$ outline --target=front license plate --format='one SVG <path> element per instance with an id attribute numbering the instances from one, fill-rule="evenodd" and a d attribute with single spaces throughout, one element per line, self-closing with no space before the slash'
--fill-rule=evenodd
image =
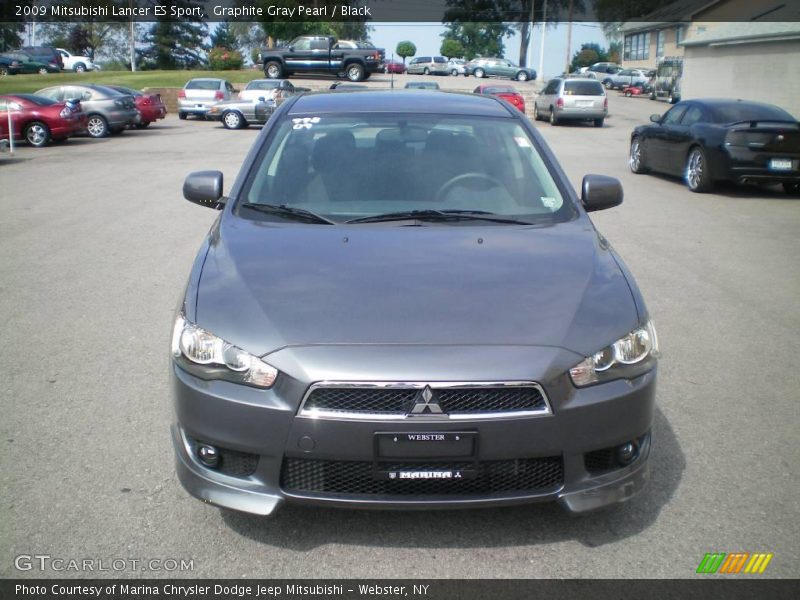
<path id="1" fill-rule="evenodd" d="M 470 458 L 475 455 L 477 440 L 477 432 L 409 432 L 395 433 L 375 433 L 376 455 L 379 459 L 388 458 L 428 459 L 451 458 Z"/>
<path id="2" fill-rule="evenodd" d="M 792 170 L 792 159 L 778 159 L 774 158 L 769 161 L 769 169 L 774 170 Z"/>

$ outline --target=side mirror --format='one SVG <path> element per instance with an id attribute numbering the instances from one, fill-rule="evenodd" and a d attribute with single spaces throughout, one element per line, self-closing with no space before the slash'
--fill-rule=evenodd
<path id="1" fill-rule="evenodd" d="M 623 200 L 623 191 L 622 186 L 619 180 L 615 178 L 601 175 L 590 174 L 583 177 L 581 200 L 585 210 L 589 212 L 610 208 L 621 204 Z"/>
<path id="2" fill-rule="evenodd" d="M 189 174 L 184 181 L 183 190 L 184 197 L 191 202 L 207 207 L 219 210 L 223 207 L 225 203 L 222 197 L 223 191 L 223 174 L 219 171 L 197 171 Z"/>
<path id="3" fill-rule="evenodd" d="M 654 123 L 660 124 L 661 122 L 661 115 L 656 114 L 652 114 L 650 117 L 650 121 Z"/>

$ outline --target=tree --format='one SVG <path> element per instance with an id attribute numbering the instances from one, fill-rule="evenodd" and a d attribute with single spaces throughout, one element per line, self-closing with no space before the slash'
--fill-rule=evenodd
<path id="1" fill-rule="evenodd" d="M 22 45 L 22 34 L 24 31 L 24 23 L 0 23 L 0 52 L 4 52 L 10 50 L 18 48 Z"/>
<path id="2" fill-rule="evenodd" d="M 597 43 L 584 43 L 581 47 L 573 56 L 570 65 L 570 71 L 575 72 L 581 67 L 590 66 L 597 62 L 604 62 L 610 60 L 608 52 Z"/>
<path id="3" fill-rule="evenodd" d="M 257 0 L 254 6 L 259 6 L 263 9 L 260 23 L 267 38 L 278 43 L 287 43 L 300 35 L 329 35 L 344 39 L 351 39 L 366 40 L 369 36 L 369 28 L 366 22 L 366 17 L 348 22 L 335 22 L 320 18 L 313 21 L 285 21 L 286 17 L 280 16 L 271 17 L 267 15 L 267 7 L 284 8 L 295 10 L 298 4 L 303 4 L 295 0 Z M 342 0 L 315 0 L 313 4 L 315 8 L 328 7 L 327 15 L 333 15 L 333 5 L 342 6 Z M 350 4 L 356 4 L 355 0 L 351 0 Z"/>
<path id="4" fill-rule="evenodd" d="M 397 44 L 395 53 L 402 58 L 404 63 L 407 57 L 412 57 L 416 54 L 417 50 L 415 44 L 410 41 L 402 41 Z"/>
<path id="5" fill-rule="evenodd" d="M 208 27 L 203 23 L 194 23 L 185 20 L 177 21 L 165 21 L 155 22 L 146 35 L 144 41 L 150 47 L 139 53 L 145 67 L 161 69 L 191 69 L 203 65 L 205 61 L 204 55 L 207 48 L 203 43 Z"/>
<path id="6" fill-rule="evenodd" d="M 616 63 L 621 65 L 622 59 L 622 53 L 623 47 L 622 42 L 616 41 L 609 45 L 607 56 L 608 56 L 608 61 Z"/>
<path id="7" fill-rule="evenodd" d="M 214 47 L 232 50 L 238 49 L 239 45 L 239 41 L 235 33 L 234 33 L 230 22 L 225 21 L 218 24 L 211 36 L 211 46 Z"/>
<path id="8" fill-rule="evenodd" d="M 458 41 L 463 47 L 463 56 L 469 60 L 477 56 L 484 56 L 503 57 L 505 50 L 503 39 L 513 34 L 513 30 L 507 23 L 499 22 L 455 22 L 449 24 L 446 32 L 440 35 L 445 39 L 449 38 Z"/>
<path id="9" fill-rule="evenodd" d="M 458 40 L 450 39 L 446 39 L 442 42 L 439 53 L 449 59 L 456 58 L 464 56 L 464 49 L 462 45 Z"/>

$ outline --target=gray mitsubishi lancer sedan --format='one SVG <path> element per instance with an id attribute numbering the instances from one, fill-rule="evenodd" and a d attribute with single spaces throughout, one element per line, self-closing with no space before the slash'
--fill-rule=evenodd
<path id="1" fill-rule="evenodd" d="M 172 433 L 179 479 L 190 494 L 215 505 L 267 516 L 284 503 L 362 508 L 458 508 L 554 501 L 576 514 L 630 499 L 647 480 L 656 383 L 658 338 L 632 274 L 586 214 L 620 204 L 623 193 L 617 179 L 586 174 L 579 198 L 550 150 L 528 120 L 512 106 L 491 96 L 434 92 L 364 91 L 300 96 L 285 101 L 265 125 L 226 196 L 220 171 L 191 172 L 182 189 L 187 200 L 220 211 L 195 260 L 174 325 L 171 354 L 175 417 Z"/>

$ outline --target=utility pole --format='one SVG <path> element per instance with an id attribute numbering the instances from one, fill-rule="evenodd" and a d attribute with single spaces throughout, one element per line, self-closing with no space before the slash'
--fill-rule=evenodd
<path id="1" fill-rule="evenodd" d="M 135 41 L 135 29 L 133 17 L 131 17 L 129 25 L 130 25 L 129 33 L 130 43 L 130 53 L 131 71 L 134 72 L 136 71 Z M 132 6 L 133 4 L 133 0 L 129 0 L 129 5 L 131 8 L 131 14 L 133 14 Z"/>
<path id="2" fill-rule="evenodd" d="M 537 74 L 539 81 L 542 81 L 544 77 L 544 61 L 545 39 L 545 34 L 547 19 L 547 0 L 544 0 L 542 26 L 540 49 L 539 68 Z"/>
<path id="3" fill-rule="evenodd" d="M 570 69 L 571 55 L 571 43 L 572 31 L 573 11 L 574 7 L 573 0 L 569 0 L 568 32 L 565 73 L 569 73 Z"/>

